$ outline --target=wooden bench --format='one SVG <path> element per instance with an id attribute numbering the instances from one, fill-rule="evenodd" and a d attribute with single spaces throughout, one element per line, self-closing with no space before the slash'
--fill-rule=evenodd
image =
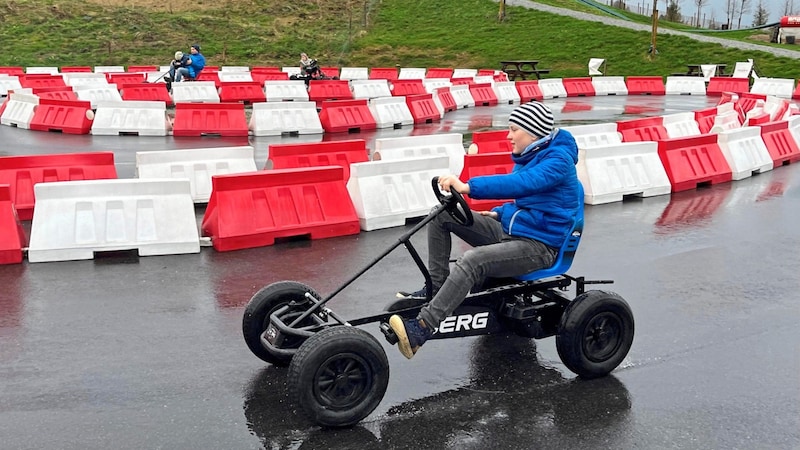
<path id="1" fill-rule="evenodd" d="M 544 75 L 550 73 L 549 69 L 537 69 L 538 60 L 522 60 L 520 61 L 501 61 L 501 71 L 506 73 L 510 81 L 515 81 L 519 76 L 522 80 L 526 80 L 534 76 L 538 79 L 541 79 L 541 75 Z"/>

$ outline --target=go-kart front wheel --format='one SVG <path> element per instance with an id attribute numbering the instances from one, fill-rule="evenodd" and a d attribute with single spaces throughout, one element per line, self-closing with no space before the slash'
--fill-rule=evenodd
<path id="1" fill-rule="evenodd" d="M 294 305 L 281 316 L 287 322 L 293 316 L 298 316 L 311 306 L 311 302 L 304 295 L 309 292 L 316 300 L 322 299 L 320 295 L 310 287 L 301 283 L 292 281 L 280 281 L 266 286 L 260 290 L 251 298 L 246 307 L 243 316 L 242 329 L 245 342 L 251 351 L 259 358 L 276 366 L 288 366 L 291 357 L 270 353 L 261 343 L 261 336 L 267 329 L 270 324 L 270 316 L 279 309 L 290 304 Z M 284 347 L 299 347 L 300 341 L 292 342 L 295 338 L 288 337 Z M 301 325 L 310 325 L 314 323 L 309 316 Z"/>
<path id="2" fill-rule="evenodd" d="M 322 330 L 308 338 L 300 347 L 291 362 L 288 375 L 288 380 L 290 396 L 296 399 L 304 413 L 317 424 L 328 427 L 344 427 L 353 425 L 369 415 L 380 403 L 387 389 L 389 374 L 388 359 L 382 346 L 372 335 L 360 329 L 347 326 L 336 326 Z"/>
<path id="3" fill-rule="evenodd" d="M 634 333 L 634 319 L 630 308 L 626 301 L 616 293 L 601 291 L 589 291 L 580 295 L 571 302 L 563 313 L 556 338 L 556 347 L 561 360 L 571 371 L 584 378 L 595 378 L 607 375 L 622 362 L 632 345 Z"/>

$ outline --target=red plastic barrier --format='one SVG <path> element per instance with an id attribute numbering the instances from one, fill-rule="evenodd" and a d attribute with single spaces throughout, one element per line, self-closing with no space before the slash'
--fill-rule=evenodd
<path id="1" fill-rule="evenodd" d="M 92 73 L 93 71 L 92 67 L 88 66 L 63 66 L 59 69 L 61 73 Z"/>
<path id="2" fill-rule="evenodd" d="M 404 98 L 413 118 L 415 124 L 438 122 L 441 118 L 439 111 L 434 102 L 432 94 L 426 94 L 422 95 L 409 95 Z"/>
<path id="3" fill-rule="evenodd" d="M 144 73 L 106 73 L 107 82 L 115 84 L 119 88 L 127 84 L 138 84 L 146 82 L 147 75 Z"/>
<path id="4" fill-rule="evenodd" d="M 256 81 L 251 82 L 222 82 L 219 90 L 220 102 L 242 102 L 246 103 L 265 102 L 266 100 L 265 93 L 260 83 Z"/>
<path id="5" fill-rule="evenodd" d="M 90 101 L 63 100 L 40 98 L 39 103 L 30 122 L 30 129 L 41 131 L 58 131 L 67 134 L 89 134 L 94 116 Z"/>
<path id="6" fill-rule="evenodd" d="M 426 94 L 427 92 L 421 79 L 416 79 L 412 80 L 397 80 L 390 82 L 392 96 L 398 96 L 417 95 Z"/>
<path id="7" fill-rule="evenodd" d="M 484 154 L 468 154 L 464 156 L 464 166 L 460 175 L 460 179 L 467 180 L 477 176 L 504 174 L 510 173 L 513 169 L 514 164 L 509 153 L 486 153 Z M 507 200 L 488 199 L 486 200 L 478 200 L 465 195 L 465 200 L 473 211 L 485 211 L 509 201 Z"/>
<path id="8" fill-rule="evenodd" d="M 494 81 L 499 82 L 508 82 L 508 75 L 504 72 L 503 72 L 493 75 L 493 77 Z"/>
<path id="9" fill-rule="evenodd" d="M 519 81 L 515 82 L 515 86 L 517 90 L 520 95 L 521 103 L 526 103 L 535 100 L 539 101 L 543 100 L 543 94 L 538 84 L 538 80 L 528 80 L 524 81 Z"/>
<path id="10" fill-rule="evenodd" d="M 269 145 L 269 154 L 266 169 L 281 169 L 340 165 L 344 170 L 344 181 L 348 182 L 350 175 L 350 163 L 369 162 L 369 157 L 365 139 L 329 141 L 317 143 L 288 144 L 277 144 Z"/>
<path id="11" fill-rule="evenodd" d="M 788 121 L 777 121 L 759 125 L 761 129 L 761 136 L 766 146 L 773 161 L 774 167 L 800 161 L 800 149 L 791 132 L 788 126 Z"/>
<path id="12" fill-rule="evenodd" d="M 273 72 L 264 71 L 254 72 L 251 71 L 251 77 L 254 82 L 258 82 L 262 87 L 266 81 L 279 80 L 289 80 L 289 74 L 285 72 L 279 72 L 281 71 Z"/>
<path id="13" fill-rule="evenodd" d="M 426 78 L 445 78 L 450 79 L 455 71 L 451 68 L 428 68 L 426 74 Z"/>
<path id="14" fill-rule="evenodd" d="M 449 112 L 456 111 L 458 108 L 457 104 L 451 92 L 449 87 L 443 87 L 435 89 L 435 93 L 444 111 L 445 112 Z"/>
<path id="15" fill-rule="evenodd" d="M 244 105 L 240 103 L 221 103 L 217 104 L 207 103 L 179 103 L 175 107 L 175 116 L 173 126 L 173 136 L 199 136 L 208 135 L 231 136 L 248 136 L 248 126 L 246 118 Z"/>
<path id="16" fill-rule="evenodd" d="M 321 72 L 326 76 L 329 77 L 334 77 L 338 78 L 340 75 L 340 68 L 338 67 L 320 67 Z"/>
<path id="17" fill-rule="evenodd" d="M 61 75 L 39 74 L 27 74 L 23 76 L 19 76 L 19 80 L 22 87 L 27 88 L 65 87 L 67 87 L 66 83 Z"/>
<path id="18" fill-rule="evenodd" d="M 731 92 L 741 95 L 750 91 L 749 78 L 716 77 L 712 77 L 709 82 L 706 91 L 706 95 L 710 96 L 717 95 L 722 95 L 723 92 Z"/>
<path id="19" fill-rule="evenodd" d="M 25 72 L 23 68 L 19 66 L 0 66 L 0 74 L 5 74 L 15 76 L 24 76 Z"/>
<path id="20" fill-rule="evenodd" d="M 310 80 L 308 93 L 309 95 L 309 100 L 317 102 L 318 106 L 320 102 L 335 100 L 349 100 L 354 98 L 350 89 L 348 80 Z"/>
<path id="21" fill-rule="evenodd" d="M 712 107 L 704 109 L 695 111 L 694 115 L 700 131 L 703 134 L 709 133 L 714 124 L 714 121 L 718 113 L 718 107 Z"/>
<path id="22" fill-rule="evenodd" d="M 207 66 L 201 72 L 195 79 L 197 81 L 213 81 L 216 87 L 219 88 L 221 84 L 218 74 L 218 70 L 210 70 Z"/>
<path id="23" fill-rule="evenodd" d="M 0 184 L 0 264 L 14 264 L 21 263 L 23 259 L 23 254 L 22 250 L 27 244 L 26 236 L 17 216 L 12 199 L 9 185 Z"/>
<path id="24" fill-rule="evenodd" d="M 469 153 L 476 153 L 480 154 L 493 153 L 497 153 L 501 152 L 507 155 L 511 152 L 512 148 L 511 142 L 508 139 L 508 130 L 499 130 L 495 131 L 490 131 L 474 132 L 472 135 L 472 143 L 469 147 Z"/>
<path id="25" fill-rule="evenodd" d="M 45 98 L 50 99 L 74 101 L 78 101 L 79 99 L 71 87 L 65 87 L 39 88 L 33 88 L 32 93 L 36 95 L 41 99 Z"/>
<path id="26" fill-rule="evenodd" d="M 732 180 L 732 172 L 729 165 L 717 143 L 718 136 L 714 134 L 670 139 L 665 139 L 658 142 L 658 153 L 672 186 L 672 193 L 696 188 L 699 184 L 716 184 Z"/>
<path id="27" fill-rule="evenodd" d="M 665 95 L 666 91 L 663 78 L 658 76 L 635 76 L 626 78 L 626 86 L 628 91 L 628 95 Z"/>
<path id="28" fill-rule="evenodd" d="M 469 87 L 470 92 L 475 102 L 475 106 L 488 106 L 497 105 L 498 101 L 497 97 L 490 83 L 482 83 L 480 84 L 470 84 Z"/>
<path id="29" fill-rule="evenodd" d="M 493 69 L 478 69 L 477 72 L 477 76 L 493 76 L 495 75 L 497 71 Z"/>
<path id="30" fill-rule="evenodd" d="M 220 71 L 220 67 L 218 66 L 205 66 L 203 70 L 205 72 L 211 73 L 215 73 Z"/>
<path id="31" fill-rule="evenodd" d="M 35 183 L 66 181 L 108 179 L 117 179 L 113 152 L 93 152 L 91 153 L 57 154 L 14 156 L 8 156 L 0 157 L 0 184 L 10 185 L 10 194 L 21 220 L 31 220 L 35 203 L 34 188 Z"/>
<path id="32" fill-rule="evenodd" d="M 738 99 L 734 103 L 735 107 L 738 107 L 741 113 L 745 114 L 754 108 L 759 100 L 766 102 L 768 96 L 761 94 L 754 94 L 747 92 L 745 92 L 738 95 Z"/>
<path id="33" fill-rule="evenodd" d="M 323 167 L 273 170 L 216 176 L 212 176 L 212 193 L 202 221 L 202 234 L 211 237 L 214 248 L 219 251 L 227 251 L 273 245 L 276 238 L 309 235 L 313 239 L 358 234 L 361 230 L 354 206 L 346 188 L 343 168 L 338 166 Z"/>
<path id="34" fill-rule="evenodd" d="M 474 83 L 475 82 L 474 78 L 470 77 L 459 77 L 457 78 L 451 78 L 451 84 L 454 85 L 469 85 Z"/>
<path id="35" fill-rule="evenodd" d="M 127 71 L 128 73 L 147 72 L 158 72 L 160 67 L 153 65 L 131 65 L 133 66 L 128 66 Z"/>
<path id="36" fill-rule="evenodd" d="M 328 101 L 322 102 L 319 115 L 321 124 L 326 132 L 352 132 L 372 130 L 377 129 L 377 123 L 368 106 L 366 98 L 358 100 Z"/>
<path id="37" fill-rule="evenodd" d="M 581 78 L 566 78 L 562 79 L 562 83 L 564 86 L 568 97 L 572 97 L 595 96 L 595 91 L 590 77 L 585 77 Z"/>
<path id="38" fill-rule="evenodd" d="M 650 117 L 617 122 L 617 129 L 622 135 L 623 142 L 659 141 L 668 138 L 668 134 L 663 124 L 663 117 L 659 116 L 657 117 Z"/>
<path id="39" fill-rule="evenodd" d="M 398 70 L 395 68 L 371 68 L 369 75 L 369 79 L 385 79 L 391 81 L 397 80 L 398 76 Z"/>
<path id="40" fill-rule="evenodd" d="M 169 105 L 174 104 L 171 97 L 163 84 L 159 83 L 142 83 L 140 84 L 126 84 L 120 89 L 120 93 L 123 100 L 128 101 L 162 101 Z"/>
<path id="41" fill-rule="evenodd" d="M 771 122 L 771 117 L 769 113 L 763 113 L 749 118 L 747 122 L 746 126 L 751 126 L 762 125 Z"/>

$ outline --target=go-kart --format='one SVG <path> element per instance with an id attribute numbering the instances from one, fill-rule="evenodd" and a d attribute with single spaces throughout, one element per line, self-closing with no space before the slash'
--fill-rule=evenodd
<path id="1" fill-rule="evenodd" d="M 410 238 L 438 215 L 447 212 L 459 223 L 469 226 L 473 221 L 472 213 L 462 195 L 452 190 L 448 196 L 438 189 L 438 178 L 433 178 L 432 186 L 439 203 L 430 213 L 372 261 L 333 292 L 324 298 L 312 288 L 300 282 L 282 281 L 265 286 L 252 297 L 245 308 L 242 325 L 245 343 L 256 356 L 276 366 L 288 366 L 288 391 L 311 421 L 326 427 L 343 427 L 355 424 L 370 414 L 380 403 L 387 389 L 389 370 L 387 357 L 383 347 L 375 337 L 359 326 L 375 323 L 390 344 L 397 344 L 397 337 L 387 323 L 392 314 L 413 318 L 432 297 L 430 287 L 425 298 L 408 298 L 395 300 L 381 314 L 346 320 L 325 306 L 328 302 L 400 245 L 405 246 L 424 277 L 428 287 L 432 286 L 430 275 Z M 609 280 L 590 280 L 565 274 L 573 260 L 583 229 L 583 208 L 574 220 L 571 232 L 551 267 L 511 279 L 489 279 L 481 286 L 476 286 L 457 309 L 440 324 L 432 339 L 442 339 L 489 334 L 510 333 L 536 339 L 555 336 L 557 352 L 566 367 L 584 379 L 606 376 L 623 361 L 633 343 L 634 321 L 630 307 L 622 297 L 612 292 L 585 289 L 586 285 L 614 283 Z M 573 285 L 574 297 L 568 295 Z"/>
<path id="2" fill-rule="evenodd" d="M 307 87 L 309 85 L 310 80 L 335 80 L 339 77 L 331 77 L 326 75 L 320 68 L 316 59 L 311 59 L 308 65 L 307 65 L 301 69 L 301 73 L 289 75 L 290 80 L 304 80 Z"/>

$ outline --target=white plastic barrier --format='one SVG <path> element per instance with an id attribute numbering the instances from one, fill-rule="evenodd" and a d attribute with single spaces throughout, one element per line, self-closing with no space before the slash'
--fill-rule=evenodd
<path id="1" fill-rule="evenodd" d="M 435 93 L 435 90 L 442 87 L 452 87 L 452 82 L 447 78 L 427 78 L 423 80 L 423 85 L 427 93 L 431 93 L 431 94 Z"/>
<path id="2" fill-rule="evenodd" d="M 761 136 L 761 127 L 743 127 L 736 129 L 723 131 L 718 134 L 718 144 L 732 171 L 732 180 L 740 180 L 751 176 L 755 173 L 765 172 L 773 169 L 773 161 Z"/>
<path id="3" fill-rule="evenodd" d="M 62 76 L 67 86 L 77 87 L 80 86 L 108 86 L 109 84 L 105 74 L 101 73 L 91 73 L 77 72 L 75 73 L 64 73 Z"/>
<path id="4" fill-rule="evenodd" d="M 22 88 L 18 76 L 8 76 L 0 75 L 0 96 L 7 96 L 9 91 L 16 91 Z"/>
<path id="5" fill-rule="evenodd" d="M 347 183 L 347 188 L 354 205 L 362 231 L 368 231 L 405 225 L 407 219 L 425 216 L 438 202 L 431 188 L 431 179 L 446 172 L 449 162 L 447 156 L 441 156 L 389 161 L 373 161 L 350 164 L 350 177 Z"/>
<path id="6" fill-rule="evenodd" d="M 543 95 L 543 99 L 566 98 L 567 96 L 567 92 L 563 84 L 563 80 L 560 78 L 551 78 L 547 79 L 538 80 L 538 84 Z"/>
<path id="7" fill-rule="evenodd" d="M 763 112 L 770 114 L 771 120 L 772 121 L 786 120 L 791 114 L 790 108 L 791 104 L 790 100 L 785 99 L 770 95 L 769 95 L 763 107 Z"/>
<path id="8" fill-rule="evenodd" d="M 671 184 L 658 154 L 658 143 L 650 141 L 616 144 L 579 150 L 579 159 L 577 167 L 578 176 L 583 185 L 585 193 L 585 203 L 593 205 L 622 201 L 624 196 L 629 195 L 644 197 L 669 194 L 671 190 Z"/>
<path id="9" fill-rule="evenodd" d="M 222 82 L 251 82 L 253 81 L 251 73 L 248 71 L 237 71 L 230 70 L 226 71 L 220 71 L 216 73 L 221 83 Z"/>
<path id="10" fill-rule="evenodd" d="M 79 100 L 89 101 L 93 109 L 97 108 L 98 103 L 102 101 L 109 102 L 122 102 L 123 100 L 117 88 L 116 84 L 97 85 L 93 85 L 80 85 L 73 88 L 74 91 Z"/>
<path id="11" fill-rule="evenodd" d="M 146 83 L 165 83 L 164 77 L 169 75 L 166 69 L 159 72 L 146 72 Z"/>
<path id="12" fill-rule="evenodd" d="M 489 84 L 493 85 L 495 82 L 493 76 L 484 75 L 482 76 L 477 76 L 473 77 L 473 80 L 475 84 Z"/>
<path id="13" fill-rule="evenodd" d="M 624 95 L 628 95 L 628 92 L 624 77 L 620 76 L 596 76 L 592 78 L 592 85 L 595 91 L 595 96 Z"/>
<path id="14" fill-rule="evenodd" d="M 424 79 L 426 72 L 427 68 L 419 68 L 401 67 L 398 76 L 398 80 L 419 79 Z"/>
<path id="15" fill-rule="evenodd" d="M 787 99 L 791 99 L 794 91 L 794 79 L 766 78 L 758 78 L 753 80 L 753 84 L 749 93 L 758 94 L 770 95 Z"/>
<path id="16" fill-rule="evenodd" d="M 714 122 L 710 131 L 710 133 L 718 133 L 722 131 L 739 128 L 742 126 L 738 111 L 734 110 L 733 103 L 725 103 L 717 107 L 717 114 L 714 119 Z"/>
<path id="17" fill-rule="evenodd" d="M 340 74 L 339 78 L 343 80 L 368 80 L 369 76 L 368 67 L 341 67 Z"/>
<path id="18" fill-rule="evenodd" d="M 94 72 L 97 73 L 124 73 L 126 69 L 122 66 L 95 66 L 94 68 Z"/>
<path id="19" fill-rule="evenodd" d="M 521 99 L 519 92 L 516 88 L 515 82 L 511 81 L 507 82 L 495 82 L 493 85 L 493 89 L 498 100 L 498 104 L 512 104 L 519 103 Z"/>
<path id="20" fill-rule="evenodd" d="M 190 194 L 189 180 L 163 180 L 112 179 L 41 183 L 34 185 L 36 201 L 31 230 L 28 258 L 29 262 L 41 262 L 92 259 L 94 252 L 127 250 L 137 249 L 140 256 L 195 253 L 200 251 L 199 236 L 194 206 Z"/>
<path id="21" fill-rule="evenodd" d="M 184 102 L 215 103 L 219 103 L 220 99 L 219 94 L 214 81 L 194 81 L 190 82 L 178 82 L 172 84 L 172 94 L 173 102 L 177 103 Z"/>
<path id="22" fill-rule="evenodd" d="M 800 144 L 800 115 L 793 115 L 787 119 L 788 123 L 788 128 L 796 143 Z"/>
<path id="23" fill-rule="evenodd" d="M 418 136 L 396 138 L 380 138 L 375 140 L 375 148 L 373 154 L 373 160 L 400 160 L 430 156 L 448 156 L 450 160 L 449 168 L 451 174 L 460 174 L 463 168 L 465 151 L 462 134 L 458 133 Z"/>
<path id="24" fill-rule="evenodd" d="M 455 102 L 458 109 L 470 107 L 475 107 L 475 101 L 469 89 L 469 85 L 463 84 L 461 85 L 454 85 L 450 87 L 450 92 Z"/>
<path id="25" fill-rule="evenodd" d="M 388 81 L 384 79 L 378 79 L 372 80 L 365 79 L 361 80 L 353 80 L 349 82 L 354 99 L 369 99 L 381 97 L 390 97 L 392 96 Z"/>
<path id="26" fill-rule="evenodd" d="M 127 134 L 143 136 L 166 136 L 168 132 L 166 109 L 166 103 L 162 101 L 120 101 L 98 101 L 91 129 L 91 135 L 123 135 Z"/>
<path id="27" fill-rule="evenodd" d="M 6 106 L 0 118 L 0 124 L 21 127 L 29 130 L 31 121 L 34 115 L 35 109 L 39 103 L 39 96 L 32 94 L 20 93 L 14 92 L 9 95 L 6 102 Z"/>
<path id="28" fill-rule="evenodd" d="M 302 72 L 301 71 L 299 66 L 285 66 L 281 68 L 281 71 L 286 73 L 291 76 L 292 75 L 298 75 Z"/>
<path id="29" fill-rule="evenodd" d="M 694 136 L 700 135 L 701 133 L 693 111 L 673 114 L 662 116 L 664 126 L 670 138 L 674 138 Z"/>
<path id="30" fill-rule="evenodd" d="M 403 126 L 412 125 L 414 120 L 406 101 L 406 96 L 397 96 L 395 97 L 384 97 L 374 98 L 369 101 L 368 107 L 376 122 L 377 128 L 399 128 Z"/>
<path id="31" fill-rule="evenodd" d="M 260 102 L 252 104 L 252 114 L 250 118 L 249 127 L 254 136 L 279 136 L 283 134 L 320 134 L 324 132 L 316 107 L 316 103 L 307 101 L 296 101 L 292 102 Z"/>
<path id="32" fill-rule="evenodd" d="M 136 152 L 136 176 L 140 179 L 162 179 L 166 178 L 179 179 L 184 178 L 190 181 L 191 197 L 195 203 L 205 203 L 209 201 L 212 190 L 212 176 L 236 173 L 253 172 L 258 170 L 254 158 L 254 148 L 249 146 L 232 147 L 202 148 L 195 149 Z"/>
<path id="33" fill-rule="evenodd" d="M 219 72 L 250 72 L 250 70 L 249 66 L 221 66 Z"/>
<path id="34" fill-rule="evenodd" d="M 472 78 L 476 76 L 478 72 L 477 69 L 456 68 L 453 72 L 452 78 Z"/>
<path id="35" fill-rule="evenodd" d="M 46 66 L 47 67 L 39 66 L 34 66 L 30 67 L 26 67 L 25 74 L 45 74 L 56 75 L 60 73 L 58 67 L 54 67 Z"/>
<path id="36" fill-rule="evenodd" d="M 570 132 L 575 139 L 579 149 L 584 149 L 596 147 L 613 145 L 622 143 L 622 136 L 617 130 L 617 123 L 606 123 L 583 125 L 564 127 L 564 129 Z"/>
<path id="37" fill-rule="evenodd" d="M 665 89 L 665 93 L 668 95 L 706 95 L 706 87 L 704 79 L 701 77 L 683 76 L 668 76 L 666 80 Z"/>
<path id="38" fill-rule="evenodd" d="M 297 101 L 309 101 L 308 90 L 303 80 L 266 80 L 264 85 L 266 100 L 270 102 Z"/>

